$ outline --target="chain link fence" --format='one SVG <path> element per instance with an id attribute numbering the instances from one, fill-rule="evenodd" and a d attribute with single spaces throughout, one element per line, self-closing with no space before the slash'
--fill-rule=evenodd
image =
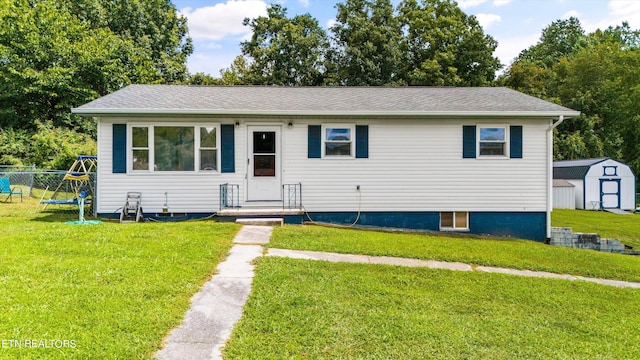
<path id="1" fill-rule="evenodd" d="M 69 219 L 78 218 L 80 204 L 84 203 L 84 216 L 96 216 L 93 206 L 95 198 L 96 172 L 80 173 L 73 173 L 66 171 L 53 170 L 49 171 L 36 170 L 35 166 L 12 166 L 0 165 L 0 177 L 9 178 L 10 188 L 15 188 L 22 193 L 22 202 L 28 206 L 33 205 L 34 211 L 58 213 L 68 215 Z M 20 195 L 13 195 L 11 199 L 12 203 L 21 202 Z M 0 194 L 0 201 L 9 202 L 7 194 Z"/>

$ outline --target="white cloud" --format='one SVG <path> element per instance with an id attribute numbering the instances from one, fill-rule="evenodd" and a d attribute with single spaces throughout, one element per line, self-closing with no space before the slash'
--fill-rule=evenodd
<path id="1" fill-rule="evenodd" d="M 306 8 L 307 7 L 309 7 L 309 0 L 298 0 L 299 3 Z"/>
<path id="2" fill-rule="evenodd" d="M 624 21 L 628 21 L 631 28 L 636 29 L 640 27 L 640 2 L 633 1 L 611 0 L 608 6 L 610 10 L 610 14 L 614 19 L 618 19 L 615 25 L 620 25 Z"/>
<path id="3" fill-rule="evenodd" d="M 512 2 L 512 0 L 494 0 L 493 3 L 493 5 L 497 7 L 501 6 L 506 5 Z"/>
<path id="4" fill-rule="evenodd" d="M 325 25 L 327 29 L 329 29 L 335 25 L 336 24 L 336 20 L 337 19 L 333 18 L 329 20 L 328 20 Z"/>
<path id="5" fill-rule="evenodd" d="M 503 70 L 510 65 L 513 60 L 518 56 L 521 51 L 537 43 L 540 37 L 540 33 L 536 33 L 530 35 L 514 37 L 495 37 L 498 42 L 498 45 L 494 54 L 505 67 Z"/>
<path id="6" fill-rule="evenodd" d="M 592 32 L 598 29 L 604 30 L 610 26 L 614 27 L 620 25 L 625 21 L 628 22 L 632 29 L 636 29 L 640 28 L 640 2 L 627 0 L 610 0 L 608 3 L 609 13 L 605 18 L 596 22 L 593 22 L 580 19 L 584 29 L 588 32 Z"/>
<path id="7" fill-rule="evenodd" d="M 233 53 L 221 53 L 219 52 L 214 54 L 201 53 L 190 56 L 187 62 L 187 65 L 190 73 L 194 74 L 200 72 L 211 75 L 215 77 L 219 76 L 219 70 L 229 67 L 233 60 L 238 55 Z"/>
<path id="8" fill-rule="evenodd" d="M 188 8 L 181 9 L 180 13 L 188 18 L 189 35 L 195 40 L 205 39 L 210 40 L 220 40 L 230 35 L 241 35 L 245 36 L 250 33 L 250 28 L 242 25 L 244 18 L 254 18 L 267 15 L 267 3 L 263 0 L 229 0 L 225 3 L 219 3 L 213 6 L 202 7 L 194 9 Z"/>
<path id="9" fill-rule="evenodd" d="M 500 16 L 496 14 L 491 14 L 479 13 L 475 15 L 479 23 L 483 28 L 485 30 L 487 29 L 494 24 L 498 23 L 502 20 Z"/>
<path id="10" fill-rule="evenodd" d="M 475 7 L 480 5 L 487 1 L 488 0 L 459 0 L 458 3 L 458 4 L 461 9 L 465 9 Z"/>
<path id="11" fill-rule="evenodd" d="M 562 19 L 568 19 L 572 17 L 578 18 L 582 17 L 582 13 L 579 12 L 575 10 L 572 10 L 566 13 L 562 16 Z"/>

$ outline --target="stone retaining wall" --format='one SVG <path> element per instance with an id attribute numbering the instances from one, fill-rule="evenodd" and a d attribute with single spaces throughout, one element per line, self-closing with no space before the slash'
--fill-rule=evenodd
<path id="1" fill-rule="evenodd" d="M 620 241 L 613 239 L 602 239 L 598 234 L 584 233 L 573 233 L 571 228 L 566 228 L 552 227 L 550 243 L 552 245 L 595 250 L 607 252 L 621 253 L 624 252 L 624 245 L 620 243 Z"/>

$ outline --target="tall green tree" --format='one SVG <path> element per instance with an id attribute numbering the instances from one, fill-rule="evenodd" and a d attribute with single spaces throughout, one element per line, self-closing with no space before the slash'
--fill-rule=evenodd
<path id="1" fill-rule="evenodd" d="M 170 0 L 58 0 L 61 8 L 65 8 L 80 20 L 87 22 L 92 29 L 108 28 L 115 34 L 126 40 L 131 40 L 138 50 L 146 52 L 153 61 L 153 68 L 163 83 L 173 83 L 184 81 L 188 75 L 186 64 L 186 59 L 193 51 L 192 41 L 188 34 L 187 20 L 184 16 L 178 15 L 177 10 Z"/>
<path id="2" fill-rule="evenodd" d="M 630 163 L 636 172 L 640 170 L 640 86 L 640 32 L 630 28 L 627 23 L 603 30 L 599 30 L 587 35 L 581 27 L 577 19 L 555 21 L 544 30 L 539 42 L 521 53 L 501 79 L 501 83 L 529 94 L 541 97 L 580 111 L 581 115 L 560 125 L 555 133 L 555 158 L 560 159 L 570 159 L 609 156 Z"/>
<path id="3" fill-rule="evenodd" d="M 404 0 L 398 7 L 400 21 L 404 35 L 401 48 L 406 55 L 405 70 L 405 81 L 410 85 L 486 86 L 492 83 L 496 72 L 501 66 L 499 61 L 493 54 L 498 44 L 491 36 L 486 35 L 474 16 L 467 16 L 452 0 Z"/>
<path id="4" fill-rule="evenodd" d="M 65 0 L 0 0 L 0 138 L 31 142 L 43 138 L 44 133 L 67 134 L 66 130 L 95 138 L 96 128 L 92 120 L 71 114 L 70 109 L 116 90 L 131 83 L 162 83 L 184 78 L 186 56 L 190 51 L 190 41 L 186 37 L 186 25 L 176 26 L 182 22 L 175 12 L 175 8 L 166 1 L 140 2 L 132 0 L 111 1 Z M 0 159 L 14 163 L 18 161 L 40 164 L 50 160 L 26 158 L 35 153 L 28 143 L 22 146 L 0 147 Z M 131 23 L 131 30 L 111 28 L 118 18 L 122 24 Z M 110 11 L 111 6 L 130 9 L 126 16 Z M 67 138 L 80 139 L 74 135 Z"/>
<path id="5" fill-rule="evenodd" d="M 248 60 L 244 68 L 239 68 L 242 81 L 249 84 L 264 85 L 304 86 L 315 86 L 323 84 L 326 73 L 325 57 L 329 44 L 326 33 L 319 25 L 316 19 L 309 14 L 299 15 L 289 19 L 286 14 L 287 9 L 277 4 L 269 6 L 267 16 L 244 20 L 244 25 L 250 27 L 252 31 L 252 38 L 241 43 L 242 54 Z"/>
<path id="6" fill-rule="evenodd" d="M 54 1 L 39 1 L 32 5 L 26 1 L 13 1 L 3 0 L 3 5 L 0 9 L 0 58 L 2 62 L 0 69 L 0 126 L 8 128 L 36 130 L 35 120 L 52 122 L 54 126 L 76 128 L 92 133 L 95 127 L 89 120 L 70 115 L 70 108 L 105 94 L 133 81 L 158 81 L 159 77 L 151 71 L 153 63 L 149 56 L 137 52 L 134 44 L 129 40 L 122 39 L 107 29 L 89 30 L 85 24 L 66 11 L 60 11 Z"/>
<path id="7" fill-rule="evenodd" d="M 402 85 L 406 83 L 402 76 L 404 58 L 400 46 L 402 39 L 402 32 L 400 23 L 395 15 L 393 6 L 389 0 L 347 0 L 336 5 L 337 9 L 336 23 L 331 29 L 335 46 L 333 59 L 337 72 L 335 81 L 339 85 L 359 86 L 374 85 Z"/>

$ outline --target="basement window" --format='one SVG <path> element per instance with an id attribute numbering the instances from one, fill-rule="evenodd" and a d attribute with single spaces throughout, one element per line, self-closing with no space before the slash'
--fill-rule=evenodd
<path id="1" fill-rule="evenodd" d="M 469 230 L 468 222 L 468 212 L 440 212 L 440 230 L 445 231 L 462 231 Z"/>

